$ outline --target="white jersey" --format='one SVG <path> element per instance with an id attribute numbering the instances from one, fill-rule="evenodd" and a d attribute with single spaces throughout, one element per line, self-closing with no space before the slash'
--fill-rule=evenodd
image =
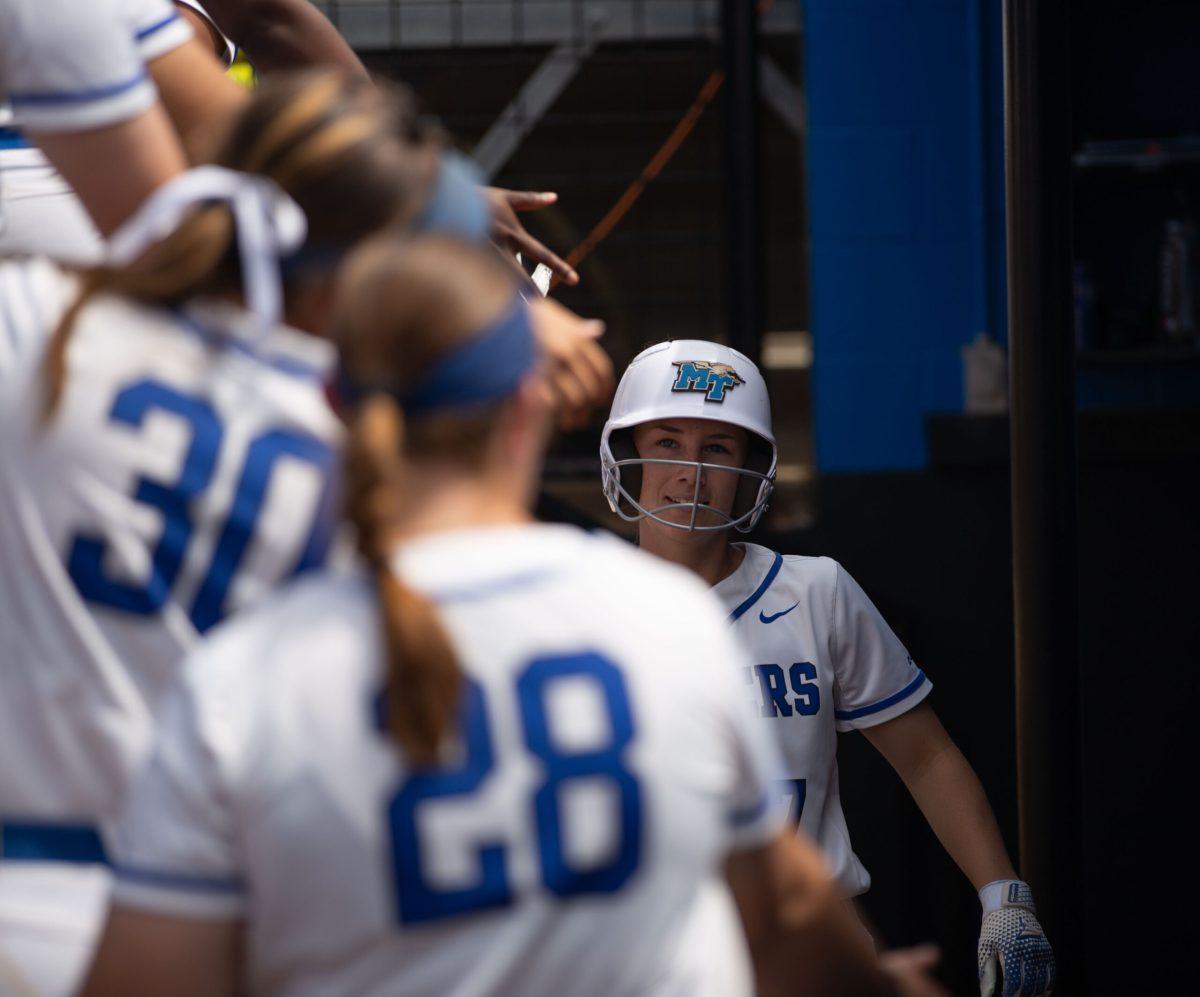
<path id="1" fill-rule="evenodd" d="M 229 306 L 198 307 L 174 314 L 101 297 L 81 311 L 70 342 L 64 390 L 52 422 L 40 423 L 46 342 L 75 291 L 75 280 L 44 260 L 0 264 L 0 649 L 0 857 L 12 857 L 14 822 L 89 822 L 115 811 L 130 774 L 148 751 L 152 737 L 151 708 L 198 636 L 228 613 L 253 603 L 276 583 L 325 559 L 332 523 L 331 482 L 340 426 L 324 400 L 323 381 L 334 359 L 331 344 L 281 327 L 260 343 L 244 312 Z"/>
<path id="2" fill-rule="evenodd" d="M 721 621 L 720 607 L 694 579 L 619 542 L 566 527 L 532 525 L 448 532 L 411 543 L 396 563 L 402 578 L 434 600 L 465 671 L 459 747 L 445 768 L 413 771 L 387 732 L 379 614 L 373 586 L 360 575 L 316 577 L 224 628 L 186 664 L 185 683 L 164 707 L 155 759 L 136 783 L 114 844 L 116 904 L 172 916 L 247 920 L 251 990 L 292 995 L 639 995 L 700 993 L 718 946 L 686 945 L 689 910 L 721 875 L 722 860 L 732 849 L 760 846 L 777 834 L 786 816 L 767 797 L 778 775 L 776 750 L 741 698 L 734 661 L 745 660 Z"/>
<path id="3" fill-rule="evenodd" d="M 784 556 L 754 544 L 738 544 L 746 552 L 740 567 L 712 589 L 727 609 L 736 641 L 753 657 L 753 667 L 744 673 L 745 688 L 764 724 L 772 729 L 784 755 L 786 796 L 791 800 L 792 816 L 819 843 L 847 897 L 867 891 L 871 878 L 853 851 L 840 800 L 836 754 L 837 733 L 874 726 L 909 711 L 927 696 L 933 687 L 866 595 L 840 564 L 826 557 Z"/>
<path id="4" fill-rule="evenodd" d="M 0 4 L 0 99 L 8 99 L 16 122 L 26 127 L 48 131 L 69 131 L 100 127 L 131 118 L 151 105 L 156 95 L 143 64 L 191 38 L 191 31 L 166 0 L 6 0 Z"/>
<path id="5" fill-rule="evenodd" d="M 136 116 L 154 103 L 155 91 L 144 65 L 186 43 L 192 32 L 168 0 L 0 0 L 0 253 L 44 253 L 75 264 L 98 263 L 104 247 L 99 234 L 68 184 L 16 126 L 48 131 L 71 131 L 113 124 Z"/>

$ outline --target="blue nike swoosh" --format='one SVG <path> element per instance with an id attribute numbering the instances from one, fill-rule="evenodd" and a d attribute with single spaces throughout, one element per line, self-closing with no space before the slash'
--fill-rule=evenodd
<path id="1" fill-rule="evenodd" d="M 761 622 L 765 624 L 771 623 L 783 616 L 788 614 L 798 606 L 798 602 L 787 609 L 778 613 L 772 614 L 769 616 L 760 611 L 759 617 Z"/>

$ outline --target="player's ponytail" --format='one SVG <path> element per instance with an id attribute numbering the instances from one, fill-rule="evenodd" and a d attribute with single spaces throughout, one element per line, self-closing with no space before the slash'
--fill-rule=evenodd
<path id="1" fill-rule="evenodd" d="M 347 266 L 340 290 L 340 313 L 336 324 L 340 356 L 339 403 L 350 429 L 344 456 L 344 485 L 347 516 L 357 530 L 360 550 L 372 573 L 378 593 L 387 678 L 386 714 L 392 735 L 410 758 L 419 763 L 432 761 L 452 727 L 463 683 L 455 651 L 433 604 L 407 584 L 392 557 L 402 547 L 407 511 L 423 471 L 467 477 L 484 472 L 503 413 L 536 359 L 528 315 L 498 257 L 488 251 L 444 237 L 428 236 L 410 240 L 381 238 L 357 252 Z"/>
<path id="2" fill-rule="evenodd" d="M 451 727 L 459 699 L 461 675 L 453 647 L 430 601 L 403 582 L 390 561 L 391 509 L 397 488 L 402 486 L 403 415 L 398 405 L 385 395 L 376 394 L 359 407 L 352 420 L 344 454 L 344 481 L 346 514 L 357 532 L 359 549 L 372 574 L 377 591 L 386 668 L 386 721 L 389 732 L 415 765 L 431 765 L 437 761 L 440 746 Z"/>
<path id="3" fill-rule="evenodd" d="M 225 169 L 269 177 L 301 206 L 308 222 L 305 246 L 283 267 L 285 297 L 310 275 L 329 272 L 350 247 L 375 231 L 411 220 L 420 210 L 433 178 L 441 138 L 431 121 L 418 115 L 408 91 L 329 71 L 283 74 L 265 82 L 234 121 L 214 162 Z M 174 230 L 126 263 L 98 266 L 81 271 L 79 296 L 60 320 L 49 345 L 43 371 L 43 419 L 51 418 L 62 393 L 71 333 L 84 306 L 98 295 L 114 295 L 151 306 L 176 307 L 195 297 L 236 295 L 241 289 L 242 269 L 233 215 L 227 203 L 211 200 L 188 212 Z"/>
<path id="4" fill-rule="evenodd" d="M 49 342 L 43 368 L 42 419 L 50 420 L 58 403 L 65 383 L 67 354 L 71 332 L 82 309 L 99 294 L 117 295 L 143 302 L 169 306 L 186 300 L 197 286 L 212 282 L 224 262 L 226 266 L 233 237 L 233 219 L 225 205 L 210 205 L 197 210 L 177 229 L 125 267 L 95 267 L 81 273 L 79 293 L 61 318 Z"/>

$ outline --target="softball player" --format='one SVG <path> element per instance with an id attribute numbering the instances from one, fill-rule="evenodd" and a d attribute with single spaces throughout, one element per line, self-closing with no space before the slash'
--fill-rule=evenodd
<path id="1" fill-rule="evenodd" d="M 688 913 L 731 855 L 733 883 L 747 909 L 764 900 L 762 947 L 784 957 L 763 978 L 767 994 L 806 978 L 821 987 L 839 972 L 855 994 L 881 992 L 865 941 L 766 796 L 779 764 L 769 739 L 739 702 L 731 661 L 741 654 L 718 620 L 713 598 L 687 574 L 618 543 L 566 527 L 534 525 L 529 514 L 548 428 L 530 314 L 495 257 L 442 239 L 373 246 L 352 264 L 343 292 L 341 396 L 349 423 L 347 503 L 369 572 L 314 578 L 227 627 L 193 655 L 165 707 L 155 757 L 137 782 L 115 840 L 115 905 L 85 994 L 125 994 L 138 984 L 151 992 L 226 994 L 239 990 L 237 948 L 243 933 L 251 991 L 285 994 L 598 994 L 703 994 L 711 945 L 680 950 Z M 662 619 L 672 619 L 679 639 L 661 641 Z M 770 881 L 795 907 L 766 898 Z M 772 854 L 785 877 L 771 880 Z"/>
<path id="2" fill-rule="evenodd" d="M 0 253 L 41 253 L 75 265 L 97 264 L 103 255 L 103 240 L 87 210 L 68 183 L 23 131 L 70 131 L 138 113 L 154 101 L 154 86 L 142 67 L 180 47 L 193 36 L 186 20 L 175 12 L 181 8 L 213 38 L 216 54 L 230 65 L 233 49 L 196 0 L 101 0 L 97 3 L 71 4 L 70 19 L 55 17 L 45 3 L 14 4 L 7 14 L 38 40 L 8 32 L 12 71 L 21 75 L 9 88 L 13 94 L 11 107 L 0 103 Z M 94 63 L 122 61 L 87 78 L 55 80 L 68 54 L 81 75 Z M 89 171 L 120 176 L 123 169 L 109 166 L 97 168 L 95 158 L 88 165 Z M 107 97 L 80 99 L 80 92 L 107 93 Z M 132 83 L 127 93 L 119 89 L 124 82 Z M 184 166 L 181 153 L 176 168 Z"/>
<path id="3" fill-rule="evenodd" d="M 980 893 L 984 917 L 978 952 L 983 993 L 994 990 L 997 958 L 1003 966 L 1004 994 L 1049 993 L 1054 977 L 1053 956 L 1036 918 L 1030 887 L 1017 879 L 980 783 L 925 701 L 932 684 L 843 566 L 828 558 L 784 555 L 754 544 L 732 542 L 731 531 L 749 532 L 763 513 L 774 483 L 776 451 L 765 384 L 758 369 L 744 355 L 715 343 L 681 340 L 653 346 L 636 356 L 620 382 L 601 441 L 603 488 L 613 512 L 639 524 L 640 547 L 698 572 L 721 601 L 738 644 L 750 650 L 754 665 L 740 670 L 745 694 L 776 737 L 785 758 L 785 790 L 794 820 L 820 843 L 846 896 L 866 892 L 871 878 L 854 853 L 839 800 L 836 733 L 860 729 L 897 769 L 943 845 Z"/>
<path id="4" fill-rule="evenodd" d="M 213 166 L 186 174 L 151 197 L 142 214 L 113 237 L 114 265 L 76 275 L 40 260 L 0 264 L 0 701 L 0 956 L 23 966 L 36 993 L 70 992 L 99 926 L 108 881 L 99 827 L 116 809 L 151 739 L 153 708 L 183 653 L 219 619 L 258 600 L 275 583 L 324 562 L 331 543 L 331 479 L 340 428 L 324 400 L 333 347 L 319 337 L 326 325 L 329 275 L 340 254 L 362 235 L 418 214 L 439 155 L 405 102 L 362 83 L 319 74 L 262 88 L 233 129 L 221 161 L 278 177 L 287 194 L 264 178 Z M 480 233 L 486 229 L 486 205 L 471 178 L 460 178 L 459 198 L 476 197 Z M 281 286 L 278 259 L 288 257 Z"/>

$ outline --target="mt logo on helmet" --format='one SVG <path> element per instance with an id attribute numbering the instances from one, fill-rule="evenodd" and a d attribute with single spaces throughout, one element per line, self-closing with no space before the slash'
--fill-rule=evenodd
<path id="1" fill-rule="evenodd" d="M 727 391 L 746 382 L 729 364 L 709 361 L 676 361 L 671 364 L 677 368 L 677 375 L 671 389 L 674 393 L 692 391 L 704 393 L 706 401 L 724 402 Z"/>

